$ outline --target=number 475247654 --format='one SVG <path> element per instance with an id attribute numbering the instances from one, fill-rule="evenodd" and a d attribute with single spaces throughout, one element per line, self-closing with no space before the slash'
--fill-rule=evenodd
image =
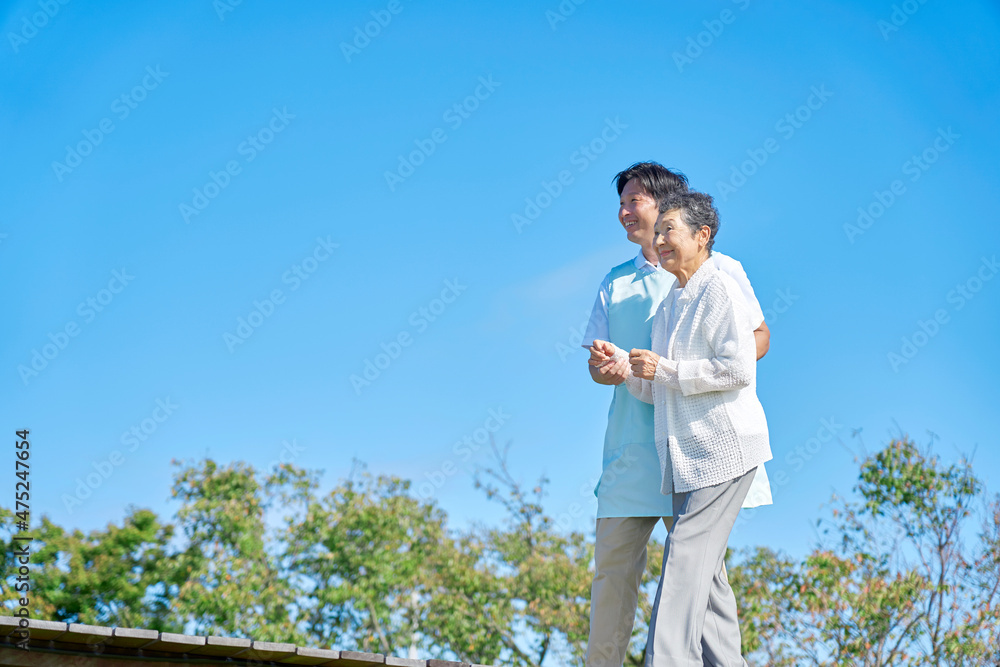
<path id="1" fill-rule="evenodd" d="M 16 452 L 15 467 L 15 476 L 19 479 L 16 483 L 16 494 L 15 499 L 17 507 L 16 515 L 19 522 L 27 523 L 30 510 L 30 498 L 28 477 L 30 473 L 30 466 L 28 462 L 30 458 L 30 445 L 28 439 L 28 429 L 15 432 L 17 437 L 15 441 Z"/>

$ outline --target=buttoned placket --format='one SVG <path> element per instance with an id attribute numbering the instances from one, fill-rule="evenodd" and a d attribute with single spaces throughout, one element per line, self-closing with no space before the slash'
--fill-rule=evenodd
<path id="1" fill-rule="evenodd" d="M 681 293 L 676 298 L 679 305 L 678 314 L 674 324 L 674 328 L 670 335 L 667 347 L 668 359 L 676 359 L 675 349 L 677 334 L 679 328 L 678 324 L 682 321 L 694 300 L 695 290 L 699 290 L 707 275 L 698 277 L 704 271 L 716 270 L 714 261 L 709 257 L 691 277 L 682 289 Z M 711 262 L 711 266 L 704 266 Z M 666 326 L 667 315 L 664 320 Z"/>

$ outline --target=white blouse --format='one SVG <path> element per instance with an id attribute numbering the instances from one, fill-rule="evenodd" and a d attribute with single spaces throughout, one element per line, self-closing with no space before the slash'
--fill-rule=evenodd
<path id="1" fill-rule="evenodd" d="M 655 311 L 652 335 L 652 351 L 661 357 L 652 382 L 630 375 L 626 381 L 627 389 L 640 400 L 654 405 L 655 439 L 662 472 L 662 493 L 687 492 L 732 480 L 772 458 L 765 415 L 756 394 L 756 347 L 750 314 L 739 287 L 732 278 L 718 270 L 710 257 L 695 273 L 682 290 L 673 290 Z M 627 357 L 628 351 L 616 349 L 615 358 Z"/>
<path id="2" fill-rule="evenodd" d="M 712 258 L 717 268 L 732 277 L 738 284 L 751 314 L 753 329 L 757 329 L 764 321 L 764 316 L 749 280 L 740 262 L 719 252 L 712 252 Z M 610 337 L 609 328 L 610 274 L 605 276 L 599 288 L 581 347 L 589 348 L 595 339 L 608 341 Z M 633 261 L 639 271 L 646 273 L 665 270 L 657 264 L 650 264 L 641 250 Z"/>

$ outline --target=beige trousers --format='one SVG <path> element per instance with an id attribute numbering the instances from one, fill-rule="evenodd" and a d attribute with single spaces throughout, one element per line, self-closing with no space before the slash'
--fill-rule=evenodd
<path id="1" fill-rule="evenodd" d="M 598 518 L 596 523 L 595 574 L 592 586 L 590 632 L 585 663 L 587 667 L 622 667 L 632 633 L 637 606 L 639 589 L 647 558 L 647 544 L 657 523 L 662 520 L 669 531 L 673 517 L 614 517 L 610 518 Z"/>

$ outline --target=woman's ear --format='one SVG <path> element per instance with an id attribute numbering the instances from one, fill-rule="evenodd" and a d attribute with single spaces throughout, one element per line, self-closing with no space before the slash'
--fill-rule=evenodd
<path id="1" fill-rule="evenodd" d="M 698 234 L 698 240 L 701 247 L 706 247 L 711 237 L 711 229 L 708 225 L 704 225 L 699 229 Z"/>

